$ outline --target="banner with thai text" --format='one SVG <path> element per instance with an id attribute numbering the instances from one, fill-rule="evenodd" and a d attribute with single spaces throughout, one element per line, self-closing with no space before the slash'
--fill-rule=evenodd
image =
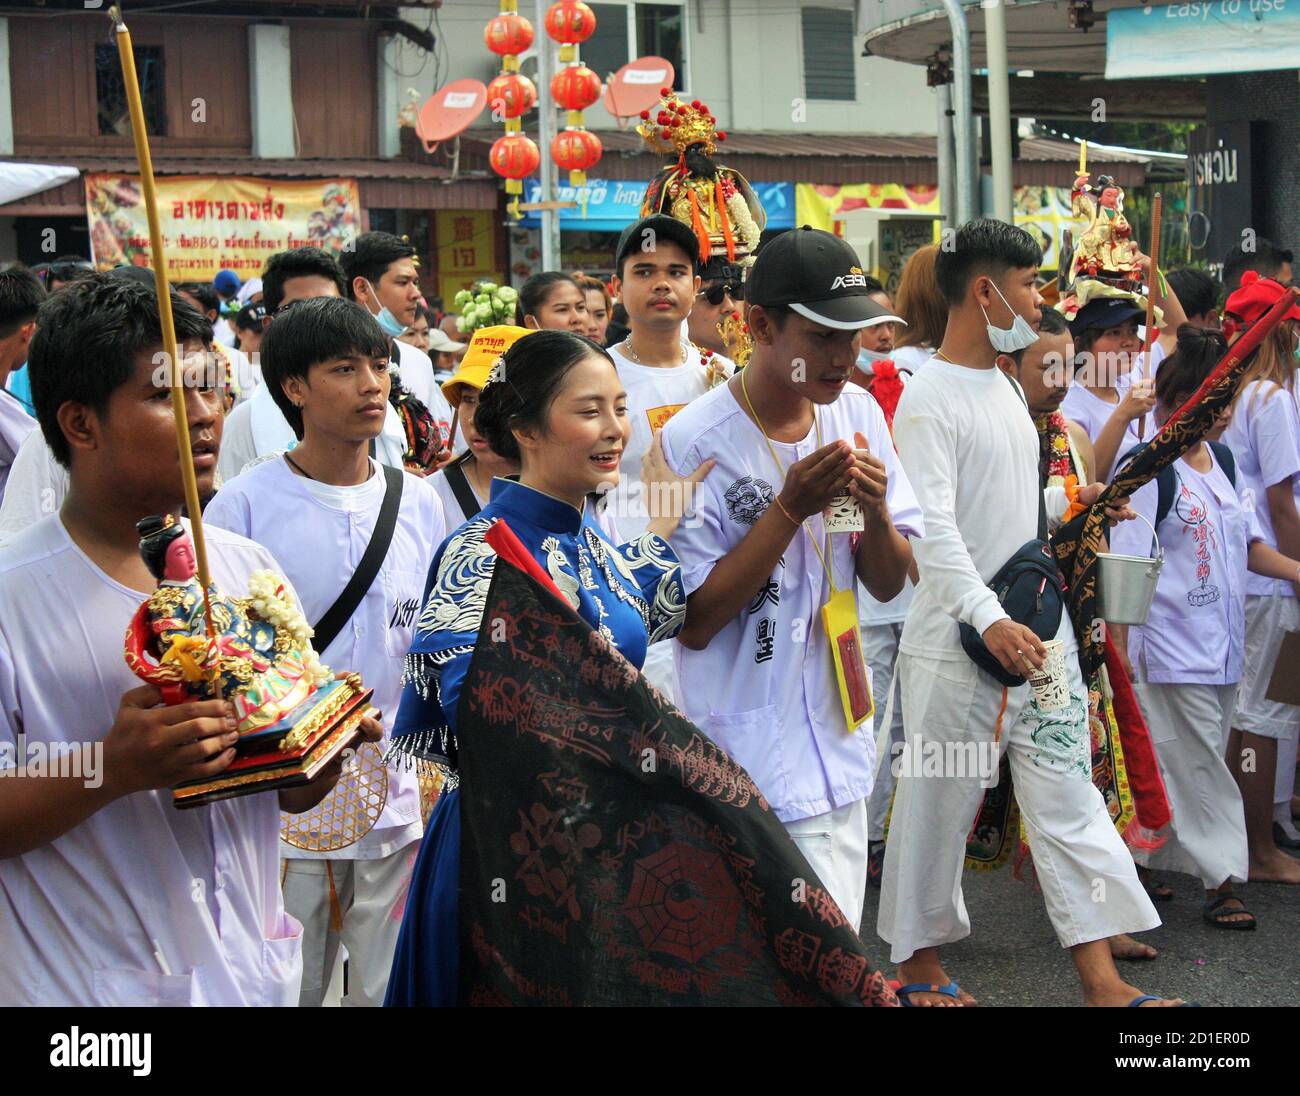
<path id="1" fill-rule="evenodd" d="M 232 269 L 243 279 L 259 276 L 268 258 L 277 252 L 309 245 L 340 253 L 350 246 L 360 232 L 360 206 L 357 185 L 354 179 L 283 180 L 242 177 L 174 177 L 157 178 L 158 209 L 169 276 L 173 281 L 209 281 L 222 269 Z M 147 219 L 138 176 L 87 174 L 84 181 L 93 259 L 101 271 L 125 264 L 151 266 L 151 253 Z"/>

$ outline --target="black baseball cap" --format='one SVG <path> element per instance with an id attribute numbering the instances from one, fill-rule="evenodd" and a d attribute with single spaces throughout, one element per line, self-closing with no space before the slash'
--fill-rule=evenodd
<path id="1" fill-rule="evenodd" d="M 691 260 L 693 271 L 699 273 L 699 241 L 694 232 L 681 221 L 665 214 L 656 214 L 641 219 L 628 226 L 619 237 L 615 259 L 615 273 L 621 277 L 624 259 L 635 250 L 653 250 L 653 242 L 662 239 L 678 245 Z"/>
<path id="2" fill-rule="evenodd" d="M 1130 298 L 1097 298 L 1090 301 L 1080 309 L 1069 323 L 1069 328 L 1072 335 L 1077 335 L 1086 330 L 1093 329 L 1106 329 L 1117 326 L 1137 317 L 1145 318 L 1146 309 Z"/>
<path id="3" fill-rule="evenodd" d="M 751 304 L 763 306 L 785 306 L 818 324 L 840 330 L 855 330 L 881 323 L 903 321 L 870 298 L 867 280 L 854 249 L 843 239 L 825 231 L 805 226 L 782 233 L 769 240 L 759 251 L 746 283 L 746 295 Z"/>

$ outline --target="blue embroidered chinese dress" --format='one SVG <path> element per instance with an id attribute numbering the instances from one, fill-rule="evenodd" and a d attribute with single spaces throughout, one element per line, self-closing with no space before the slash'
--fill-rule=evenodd
<path id="1" fill-rule="evenodd" d="M 433 561 L 423 610 L 407 665 L 407 684 L 396 719 L 393 740 L 400 751 L 447 766 L 450 775 L 429 822 L 411 883 L 386 1001 L 389 1006 L 457 1004 L 458 972 L 460 810 L 456 771 L 457 708 L 474 649 L 497 556 L 483 537 L 496 519 L 503 519 L 581 617 L 608 639 L 635 667 L 643 664 L 648 644 L 677 634 L 687 607 L 678 561 L 666 541 L 651 533 L 617 547 L 608 541 L 589 513 L 515 481 L 496 479 L 488 506 L 446 540 Z"/>

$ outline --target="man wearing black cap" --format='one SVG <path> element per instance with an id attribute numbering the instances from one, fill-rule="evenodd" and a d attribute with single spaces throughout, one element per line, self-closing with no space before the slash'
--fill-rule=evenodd
<path id="1" fill-rule="evenodd" d="M 824 888 L 856 932 L 861 918 L 868 860 L 867 803 L 873 784 L 875 747 L 868 707 L 856 707 L 856 684 L 868 681 L 859 643 L 855 588 L 858 582 L 885 601 L 899 593 L 912 558 L 908 537 L 924 532 L 916 501 L 897 461 L 882 412 L 867 391 L 849 383 L 855 364 L 854 334 L 881 316 L 852 247 L 830 233 L 804 228 L 775 237 L 759 254 L 746 285 L 754 353 L 744 370 L 682 410 L 663 431 L 664 456 L 675 473 L 686 474 L 711 457 L 718 464 L 697 490 L 693 517 L 673 536 L 689 598 L 686 623 L 675 650 L 679 704 L 692 720 L 746 769 L 818 874 L 807 886 Z M 834 529 L 856 523 L 856 533 Z"/>
<path id="2" fill-rule="evenodd" d="M 731 362 L 717 355 L 703 354 L 684 337 L 683 328 L 700 288 L 697 238 L 684 223 L 668 215 L 654 215 L 637 221 L 623 232 L 617 247 L 612 289 L 627 310 L 629 334 L 623 341 L 608 348 L 627 393 L 627 413 L 632 432 L 623 453 L 622 474 L 612 502 L 621 537 L 632 540 L 645 531 L 650 518 L 648 500 L 643 499 L 639 472 L 655 434 L 679 411 L 732 372 Z M 667 643 L 651 646 L 643 672 L 651 682 L 666 691 L 671 689 L 671 649 Z"/>

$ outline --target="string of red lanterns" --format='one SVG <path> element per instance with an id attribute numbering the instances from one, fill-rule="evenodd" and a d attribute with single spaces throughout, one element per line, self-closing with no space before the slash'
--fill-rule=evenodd
<path id="1" fill-rule="evenodd" d="M 579 0 L 559 0 L 546 11 L 545 24 L 546 33 L 560 45 L 559 60 L 567 65 L 552 78 L 550 89 L 556 104 L 567 111 L 566 128 L 557 134 L 551 145 L 551 157 L 560 168 L 568 171 L 570 184 L 576 187 L 586 185 L 586 171 L 599 162 L 603 153 L 603 146 L 599 138 L 585 128 L 583 111 L 598 100 L 602 89 L 600 75 L 580 62 L 578 46 L 592 36 L 596 28 L 596 16 L 588 4 Z"/>
<path id="2" fill-rule="evenodd" d="M 502 58 L 502 71 L 488 86 L 488 103 L 495 115 L 504 119 L 504 135 L 495 141 L 489 153 L 490 167 L 505 179 L 505 190 L 512 197 L 508 207 L 511 217 L 520 220 L 519 197 L 523 191 L 522 180 L 536 172 L 542 160 L 537 144 L 522 132 L 522 116 L 536 105 L 538 96 L 534 84 L 519 71 L 519 55 L 532 45 L 535 33 L 531 22 L 518 14 L 517 0 L 501 0 L 499 14 L 489 21 L 485 30 L 485 42 L 489 50 Z"/>

